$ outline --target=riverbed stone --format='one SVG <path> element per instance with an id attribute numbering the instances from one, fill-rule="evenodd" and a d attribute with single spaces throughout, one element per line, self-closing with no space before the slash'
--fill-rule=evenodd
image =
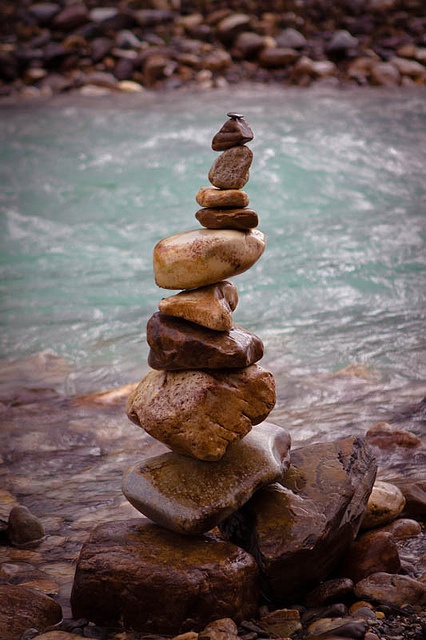
<path id="1" fill-rule="evenodd" d="M 207 624 L 219 618 L 230 617 L 237 623 L 255 616 L 259 595 L 258 572 L 255 560 L 243 550 L 210 534 L 199 536 L 186 536 L 171 532 L 144 519 L 136 519 L 102 524 L 95 528 L 83 547 L 78 560 L 71 601 L 74 617 L 87 619 L 101 626 L 123 627 L 147 633 L 175 635 L 190 630 L 200 630 Z"/>
<path id="2" fill-rule="evenodd" d="M 350 549 L 346 559 L 341 569 L 342 575 L 349 577 L 355 584 L 372 574 L 380 572 L 395 573 L 399 572 L 401 568 L 401 564 L 397 546 L 393 536 L 389 533 L 381 531 L 372 531 L 359 536 Z"/>
<path id="3" fill-rule="evenodd" d="M 166 315 L 157 311 L 149 320 L 147 324 L 147 341 L 150 347 L 148 363 L 151 368 L 171 371 L 176 370 L 201 369 L 219 369 L 223 368 L 234 369 L 246 367 L 260 360 L 263 356 L 263 343 L 259 337 L 239 327 L 235 326 L 228 331 L 215 331 L 182 319 Z"/>
<path id="4" fill-rule="evenodd" d="M 172 450 L 202 460 L 219 460 L 225 452 L 229 444 L 247 435 L 253 426 L 265 420 L 274 406 L 276 398 L 275 383 L 272 374 L 255 363 L 248 367 L 231 371 L 227 370 L 152 371 L 144 378 L 129 398 L 127 404 L 127 416 L 135 423 Z"/>
<path id="5" fill-rule="evenodd" d="M 234 324 L 232 314 L 238 303 L 238 294 L 236 286 L 231 281 L 223 281 L 218 283 L 179 293 L 162 299 L 159 303 L 158 307 L 161 312 L 170 316 L 182 318 L 188 321 L 216 331 L 229 331 Z"/>
<path id="6" fill-rule="evenodd" d="M 371 575 L 362 580 L 355 585 L 355 593 L 356 597 L 395 607 L 401 607 L 406 604 L 417 605 L 421 606 L 426 605 L 426 583 L 408 576 L 383 572 L 379 572 Z"/>
<path id="7" fill-rule="evenodd" d="M 256 212 L 250 208 L 228 209 L 207 207 L 201 209 L 196 212 L 195 216 L 201 225 L 209 229 L 226 229 L 226 228 L 243 230 L 257 227 L 258 223 L 258 216 Z"/>
<path id="8" fill-rule="evenodd" d="M 18 640 L 27 629 L 32 628 L 43 630 L 52 625 L 59 623 L 62 618 L 62 610 L 60 605 L 51 598 L 44 594 L 34 589 L 27 587 L 8 584 L 0 584 L 0 636 L 2 640 Z"/>
<path id="9" fill-rule="evenodd" d="M 245 144 L 253 139 L 254 135 L 250 127 L 242 116 L 237 118 L 230 118 L 213 137 L 212 144 L 212 149 L 215 151 L 223 151 L 232 147 Z"/>
<path id="10" fill-rule="evenodd" d="M 280 481 L 258 490 L 250 500 L 237 512 L 221 523 L 221 529 L 226 537 L 247 550 L 257 558 L 261 571 L 265 594 L 274 604 L 292 601 L 316 586 L 329 575 L 348 551 L 358 531 L 374 481 L 377 468 L 370 450 L 362 438 L 345 438 L 332 442 L 305 446 L 290 453 L 290 467 Z"/>
<path id="11" fill-rule="evenodd" d="M 198 460 L 172 452 L 149 458 L 128 468 L 123 477 L 123 493 L 135 508 L 156 523 L 170 530 L 185 534 L 197 534 L 209 531 L 246 502 L 258 488 L 277 480 L 288 467 L 289 461 L 290 437 L 284 429 L 268 422 L 264 422 L 252 430 L 245 438 L 231 444 L 221 459 L 214 463 Z"/>
<path id="12" fill-rule="evenodd" d="M 249 179 L 249 171 L 253 158 L 253 153 L 251 149 L 245 145 L 240 145 L 226 150 L 215 160 L 208 174 L 208 177 L 211 184 L 220 189 L 242 189 Z"/>
<path id="13" fill-rule="evenodd" d="M 374 485 L 367 504 L 367 508 L 361 524 L 362 529 L 369 529 L 390 523 L 397 518 L 404 509 L 406 501 L 402 492 L 398 487 L 390 483 L 377 480 Z"/>
<path id="14" fill-rule="evenodd" d="M 230 207 L 239 208 L 248 206 L 249 202 L 248 195 L 243 191 L 239 189 L 220 189 L 216 187 L 203 187 L 196 193 L 196 202 L 202 207 Z"/>
<path id="15" fill-rule="evenodd" d="M 198 229 L 177 234 L 161 240 L 154 248 L 153 261 L 155 280 L 158 286 L 168 289 L 191 289 L 216 283 L 244 272 L 254 265 L 263 253 L 266 243 L 264 234 L 256 229 L 245 231 L 230 229 L 211 230 L 207 229 Z"/>
<path id="16" fill-rule="evenodd" d="M 20 505 L 15 505 L 10 512 L 8 522 L 8 535 L 11 545 L 22 548 L 30 548 L 41 543 L 45 536 L 45 531 L 42 522 L 34 515 L 30 511 L 26 506 Z"/>

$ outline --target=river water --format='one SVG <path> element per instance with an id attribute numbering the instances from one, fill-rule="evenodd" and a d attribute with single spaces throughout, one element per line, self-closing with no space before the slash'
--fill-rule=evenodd
<path id="1" fill-rule="evenodd" d="M 151 250 L 159 238 L 197 227 L 195 193 L 208 183 L 207 173 L 216 156 L 209 144 L 230 110 L 243 113 L 254 130 L 254 160 L 246 190 L 269 244 L 260 261 L 249 271 L 234 278 L 240 296 L 235 322 L 262 337 L 266 351 L 261 363 L 275 375 L 278 401 L 269 419 L 290 430 L 293 446 L 362 433 L 382 419 L 422 436 L 425 428 L 424 405 L 418 404 L 426 394 L 425 321 L 426 262 L 425 241 L 426 100 L 424 91 L 348 90 L 298 90 L 252 87 L 201 93 L 151 94 L 97 99 L 64 97 L 45 103 L 0 106 L 1 365 L 0 370 L 0 525 L 15 500 L 26 505 L 41 519 L 49 536 L 36 551 L 0 547 L 0 562 L 41 568 L 48 579 L 37 584 L 58 598 L 67 617 L 75 564 L 83 541 L 96 523 L 138 515 L 121 493 L 122 470 L 144 457 L 162 452 L 162 446 L 126 419 L 124 407 L 129 388 L 103 396 L 96 393 L 139 381 L 148 371 L 145 326 L 162 296 L 170 294 L 154 285 Z M 395 453 L 382 457 L 379 478 L 425 477 L 424 448 L 399 458 Z M 416 567 L 424 536 L 406 551 Z"/>

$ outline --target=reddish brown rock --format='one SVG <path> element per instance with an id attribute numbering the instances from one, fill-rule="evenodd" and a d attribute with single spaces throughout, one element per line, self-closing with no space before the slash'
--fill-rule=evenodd
<path id="1" fill-rule="evenodd" d="M 327 580 L 323 582 L 306 596 L 305 602 L 308 607 L 320 607 L 332 603 L 339 603 L 346 599 L 349 595 L 353 593 L 354 584 L 351 578 L 338 578 Z"/>
<path id="2" fill-rule="evenodd" d="M 62 618 L 62 610 L 60 605 L 51 598 L 44 594 L 31 588 L 7 584 L 0 584 L 0 638 L 3 640 L 17 640 L 27 629 L 32 628 L 43 630 L 52 625 L 59 623 Z"/>
<path id="3" fill-rule="evenodd" d="M 355 595 L 359 598 L 377 602 L 398 608 L 407 604 L 424 606 L 426 603 L 426 584 L 409 576 L 380 572 L 371 575 L 357 583 L 355 587 Z"/>
<path id="4" fill-rule="evenodd" d="M 240 208 L 248 206 L 249 202 L 249 198 L 245 192 L 239 189 L 219 189 L 216 187 L 202 187 L 196 195 L 196 202 L 202 207 L 214 207 L 221 208 L 225 207 L 234 208 Z"/>
<path id="5" fill-rule="evenodd" d="M 397 573 L 401 568 L 401 564 L 396 544 L 391 534 L 380 531 L 374 531 L 363 535 L 353 544 L 349 551 L 345 562 L 341 570 L 342 575 L 349 577 L 355 583 L 374 573 L 380 572 Z"/>
<path id="6" fill-rule="evenodd" d="M 240 548 L 209 535 L 201 536 L 183 536 L 166 530 L 146 520 L 137 519 L 124 522 L 107 523 L 97 527 L 83 547 L 78 561 L 71 599 L 74 618 L 86 618 L 101 626 L 124 627 L 147 633 L 175 635 L 188 630 L 199 629 L 218 618 L 229 617 L 238 623 L 255 615 L 259 597 L 257 568 L 254 559 Z"/>
<path id="7" fill-rule="evenodd" d="M 379 422 L 371 427 L 366 434 L 366 438 L 368 443 L 373 446 L 376 446 L 382 449 L 393 449 L 397 447 L 412 448 L 416 448 L 421 446 L 421 439 L 416 435 L 405 430 L 394 427 L 386 422 Z"/>
<path id="8" fill-rule="evenodd" d="M 263 343 L 257 336 L 241 328 L 235 326 L 228 331 L 216 331 L 182 319 L 157 312 L 149 320 L 147 326 L 147 341 L 150 347 L 148 362 L 149 366 L 155 369 L 172 371 L 194 369 L 236 369 L 246 367 L 260 360 L 263 356 Z"/>
<path id="9" fill-rule="evenodd" d="M 41 543 L 45 536 L 45 531 L 42 522 L 30 512 L 28 508 L 22 505 L 18 505 L 13 507 L 9 514 L 8 525 L 8 536 L 10 541 L 14 546 L 22 548 L 30 548 Z"/>
<path id="10" fill-rule="evenodd" d="M 254 136 L 250 127 L 242 116 L 230 118 L 214 136 L 212 142 L 212 149 L 215 151 L 222 151 L 232 147 L 244 144 L 252 140 Z"/>
<path id="11" fill-rule="evenodd" d="M 223 281 L 209 286 L 181 292 L 161 300 L 158 306 L 160 311 L 168 315 L 181 318 L 216 331 L 229 331 L 233 325 L 232 313 L 238 304 L 238 294 L 236 286 L 231 281 Z"/>
<path id="12" fill-rule="evenodd" d="M 254 210 L 247 208 L 238 209 L 210 208 L 202 208 L 196 212 L 195 216 L 201 225 L 209 229 L 239 229 L 241 230 L 255 228 L 258 224 L 258 215 Z"/>
<path id="13" fill-rule="evenodd" d="M 216 187 L 223 189 L 242 189 L 249 179 L 249 171 L 253 158 L 253 153 L 250 148 L 244 145 L 240 145 L 226 150 L 216 159 L 211 168 L 208 175 L 209 181 Z"/>
<path id="14" fill-rule="evenodd" d="M 268 47 L 261 51 L 258 57 L 259 64 L 268 68 L 275 68 L 284 67 L 298 60 L 300 54 L 295 49 L 287 47 Z"/>
<path id="15" fill-rule="evenodd" d="M 276 396 L 274 379 L 271 373 L 255 364 L 249 367 L 232 371 L 226 370 L 212 370 L 208 372 L 198 370 L 180 371 L 151 371 L 142 381 L 130 396 L 127 405 L 127 414 L 130 419 L 172 450 L 203 460 L 220 460 L 230 443 L 247 435 L 253 426 L 265 420 L 275 404 Z"/>
<path id="16" fill-rule="evenodd" d="M 275 481 L 288 468 L 289 460 L 290 437 L 284 429 L 265 421 L 252 430 L 245 438 L 230 445 L 221 459 L 214 463 L 201 461 L 174 453 L 168 453 L 148 459 L 129 468 L 123 477 L 123 493 L 132 505 L 155 523 L 182 534 L 197 534 L 209 531 L 246 502 L 259 487 Z"/>
<path id="17" fill-rule="evenodd" d="M 221 524 L 221 529 L 230 540 L 248 550 L 256 557 L 260 567 L 266 595 L 275 603 L 292 601 L 314 587 L 335 568 L 347 552 L 357 533 L 376 474 L 376 465 L 369 449 L 361 438 L 346 438 L 335 442 L 306 446 L 291 452 L 291 465 L 280 482 L 261 489 L 237 512 Z"/>

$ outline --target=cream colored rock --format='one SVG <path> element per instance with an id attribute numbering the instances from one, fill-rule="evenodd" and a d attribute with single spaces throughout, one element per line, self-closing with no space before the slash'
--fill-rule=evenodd
<path id="1" fill-rule="evenodd" d="M 376 481 L 374 485 L 367 504 L 366 512 L 362 521 L 361 527 L 364 529 L 369 529 L 390 523 L 398 517 L 405 507 L 405 499 L 400 489 L 394 485 L 383 481 Z"/>
<path id="2" fill-rule="evenodd" d="M 208 371 L 197 370 L 177 371 L 154 370 L 149 373 L 130 396 L 127 405 L 127 416 L 136 424 L 144 429 L 152 436 L 177 453 L 181 453 L 203 460 L 219 460 L 224 454 L 229 444 L 244 437 L 252 427 L 266 419 L 275 404 L 275 383 L 271 373 L 254 364 L 243 369 Z"/>
<path id="3" fill-rule="evenodd" d="M 246 193 L 239 189 L 221 189 L 214 187 L 203 187 L 197 192 L 196 199 L 197 203 L 202 207 L 246 207 L 249 203 L 249 199 Z"/>
<path id="4" fill-rule="evenodd" d="M 223 281 L 215 284 L 179 293 L 161 300 L 158 307 L 162 313 L 176 317 L 179 317 L 207 328 L 219 331 L 229 331 L 233 326 L 232 310 L 234 311 L 238 302 L 238 294 L 236 286 L 231 282 L 227 281 Z"/>
<path id="5" fill-rule="evenodd" d="M 228 278 L 242 273 L 251 267 L 261 256 L 266 246 L 265 234 L 256 229 L 245 231 L 230 229 L 213 230 L 209 229 L 196 229 L 171 236 L 159 241 L 154 248 L 153 261 L 155 280 L 158 286 L 167 289 L 192 289 L 216 283 Z"/>

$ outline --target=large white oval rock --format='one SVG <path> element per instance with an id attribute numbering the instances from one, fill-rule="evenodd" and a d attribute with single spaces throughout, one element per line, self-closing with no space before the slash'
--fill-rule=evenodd
<path id="1" fill-rule="evenodd" d="M 167 289 L 190 289 L 209 285 L 239 274 L 247 270 L 260 258 L 266 246 L 265 236 L 261 231 L 254 229 L 243 231 L 232 229 L 198 229 L 177 234 L 163 239 L 154 247 L 153 262 L 155 280 L 158 286 Z"/>

